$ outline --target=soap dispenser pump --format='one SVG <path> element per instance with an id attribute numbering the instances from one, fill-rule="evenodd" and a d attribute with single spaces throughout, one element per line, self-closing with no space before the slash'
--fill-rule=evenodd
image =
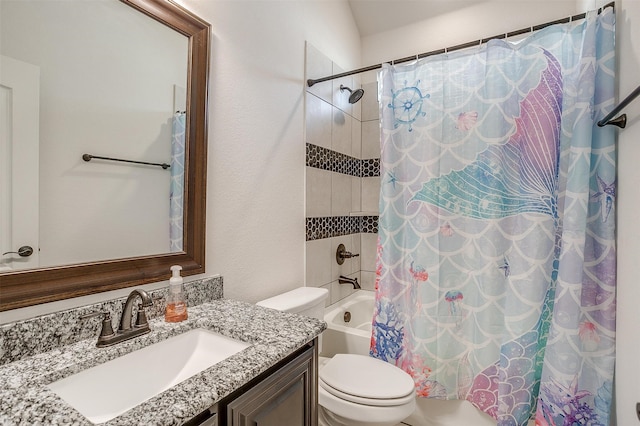
<path id="1" fill-rule="evenodd" d="M 169 287 L 165 315 L 165 322 L 180 322 L 186 320 L 188 316 L 183 284 L 183 280 L 180 275 L 180 271 L 183 268 L 179 265 L 174 265 L 170 267 L 172 272 L 172 276 L 169 281 Z"/>

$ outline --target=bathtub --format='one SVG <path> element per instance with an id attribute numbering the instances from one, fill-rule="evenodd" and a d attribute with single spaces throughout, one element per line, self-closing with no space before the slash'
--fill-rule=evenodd
<path id="1" fill-rule="evenodd" d="M 328 327 L 322 334 L 320 355 L 324 357 L 331 357 L 339 353 L 352 353 L 364 355 L 369 355 L 374 307 L 374 291 L 359 290 L 351 295 L 325 308 L 324 319 Z M 417 404 L 415 412 L 408 418 L 403 421 L 404 424 L 414 426 L 459 426 L 463 425 L 486 426 L 495 426 L 495 420 L 478 410 L 466 400 L 451 400 L 447 401 L 433 399 L 417 398 Z M 348 311 L 351 319 L 345 323 L 345 315 Z M 529 426 L 533 426 L 535 421 L 531 421 Z"/>
<path id="2" fill-rule="evenodd" d="M 373 291 L 360 290 L 332 305 L 328 306 L 325 310 L 324 319 L 328 327 L 322 334 L 322 341 L 321 356 L 330 357 L 339 353 L 347 353 L 369 355 L 374 307 L 374 295 Z M 345 315 L 348 311 L 350 318 L 349 322 L 345 322 Z"/>

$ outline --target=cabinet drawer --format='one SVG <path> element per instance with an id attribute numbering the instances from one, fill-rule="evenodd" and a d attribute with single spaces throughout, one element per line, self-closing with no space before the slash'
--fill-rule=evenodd
<path id="1" fill-rule="evenodd" d="M 281 426 L 285 425 L 298 426 L 317 426 L 317 360 L 316 349 L 314 345 L 247 391 L 227 404 L 227 426 Z"/>

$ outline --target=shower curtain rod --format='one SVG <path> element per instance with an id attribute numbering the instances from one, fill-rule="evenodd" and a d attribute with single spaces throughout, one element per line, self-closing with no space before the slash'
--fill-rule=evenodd
<path id="1" fill-rule="evenodd" d="M 424 53 L 402 58 L 391 61 L 384 62 L 394 64 L 408 62 L 435 55 L 463 49 L 481 45 L 493 39 L 503 39 L 524 34 L 542 29 L 552 25 L 572 22 L 573 21 L 586 18 L 586 13 L 582 13 L 573 16 L 522 29 L 474 41 Z M 318 83 L 369 71 L 381 68 L 384 63 L 380 63 L 362 68 L 333 75 L 317 79 L 308 79 L 307 84 L 309 88 Z M 615 2 L 611 2 L 598 9 L 598 14 L 608 7 L 614 8 Z"/>

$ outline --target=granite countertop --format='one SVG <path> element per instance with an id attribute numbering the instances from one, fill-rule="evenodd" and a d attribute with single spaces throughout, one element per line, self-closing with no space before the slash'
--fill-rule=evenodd
<path id="1" fill-rule="evenodd" d="M 205 328 L 251 344 L 251 346 L 113 419 L 103 424 L 108 425 L 179 425 L 205 410 L 232 392 L 318 336 L 326 326 L 324 322 L 314 319 L 281 312 L 242 302 L 226 299 L 221 299 L 189 308 L 189 319 L 180 323 L 165 323 L 162 318 L 150 319 L 151 333 L 107 348 L 95 348 L 96 338 L 87 339 L 0 366 L 0 425 L 34 425 L 57 424 L 91 425 L 89 421 L 45 386 L 50 383 L 70 375 L 195 328 Z"/>

